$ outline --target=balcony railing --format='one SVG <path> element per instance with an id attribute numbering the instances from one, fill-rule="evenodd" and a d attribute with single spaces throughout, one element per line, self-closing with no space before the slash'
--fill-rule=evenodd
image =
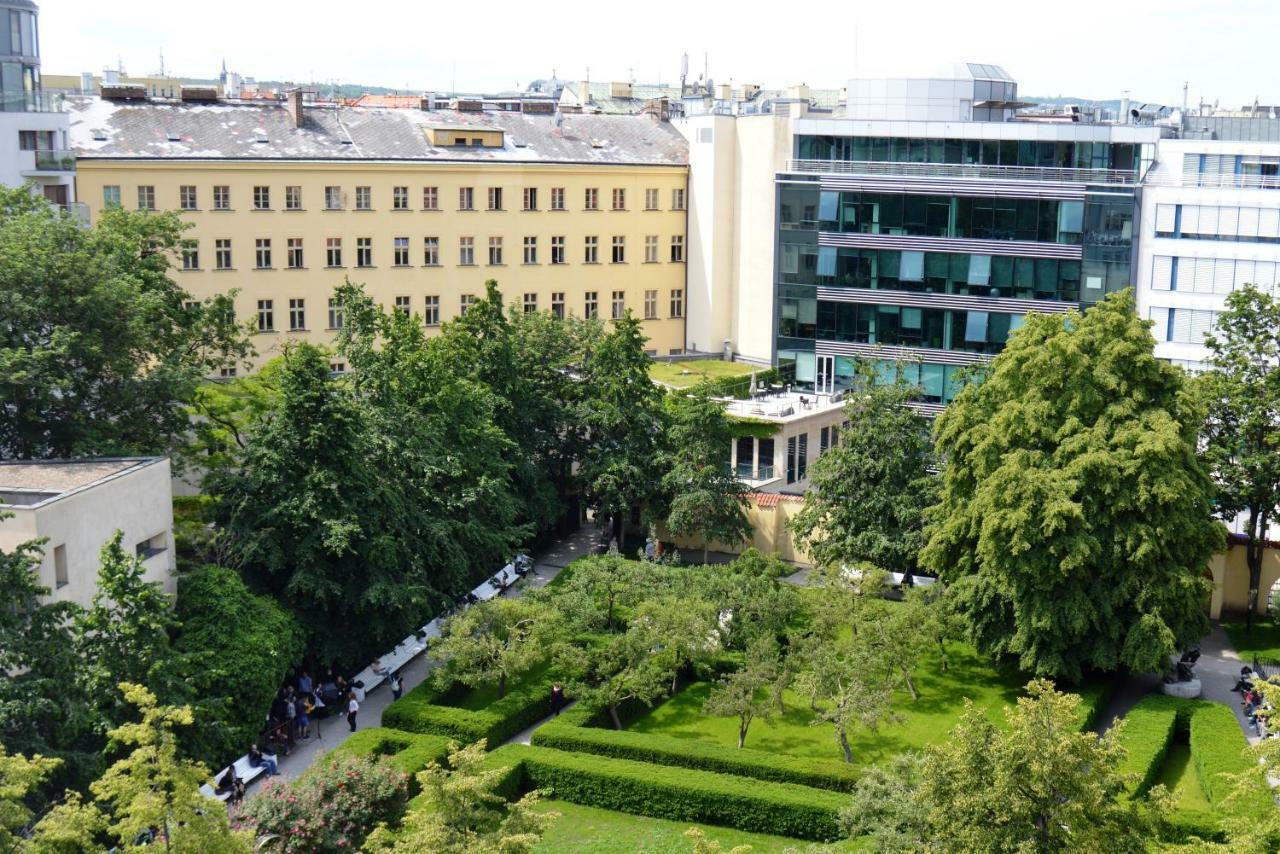
<path id="1" fill-rule="evenodd" d="M 71 150 L 35 150 L 34 155 L 34 167 L 36 171 L 69 172 L 75 171 L 75 152 Z"/>
<path id="2" fill-rule="evenodd" d="M 1053 182 L 1132 185 L 1137 183 L 1137 176 L 1133 172 L 1122 170 L 958 164 L 794 159 L 788 161 L 787 171 L 793 173 L 963 179 L 996 181 Z"/>
<path id="3" fill-rule="evenodd" d="M 0 94 L 0 111 L 7 112 L 64 112 L 65 97 L 62 93 L 40 92 L 18 92 L 6 91 Z"/>

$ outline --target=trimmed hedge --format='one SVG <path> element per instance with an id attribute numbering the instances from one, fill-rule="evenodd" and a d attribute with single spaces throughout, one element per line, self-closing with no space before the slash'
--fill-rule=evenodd
<path id="1" fill-rule="evenodd" d="M 1180 732 L 1185 732 L 1188 718 L 1197 701 L 1188 701 L 1154 693 L 1138 702 L 1124 717 L 1124 727 L 1121 742 L 1126 751 L 1126 756 L 1120 767 L 1121 772 L 1136 778 L 1131 787 L 1131 795 L 1136 798 L 1146 794 L 1158 777 L 1169 748 Z M 1179 726 L 1179 718 L 1184 720 Z"/>
<path id="2" fill-rule="evenodd" d="M 1233 710 L 1222 704 L 1208 703 L 1195 710 L 1190 719 L 1189 743 L 1195 772 L 1206 797 L 1217 809 L 1232 790 L 1231 781 L 1221 775 L 1238 773 L 1250 769 L 1252 760 L 1245 754 L 1247 742 Z M 1262 814 L 1265 810 L 1276 809 L 1269 793 L 1259 788 L 1255 796 L 1231 805 L 1233 811 L 1247 815 Z"/>
<path id="3" fill-rule="evenodd" d="M 448 698 L 467 689 L 458 687 L 442 693 L 433 689 L 429 683 L 423 683 L 392 704 L 383 712 L 382 721 L 385 726 L 414 733 L 429 733 L 455 739 L 465 746 L 485 738 L 490 748 L 500 745 L 521 731 L 543 719 L 550 713 L 549 704 L 550 684 L 535 683 L 511 688 L 506 696 L 481 710 L 471 710 L 448 705 Z"/>
<path id="4" fill-rule="evenodd" d="M 624 759 L 571 753 L 544 747 L 507 745 L 490 754 L 491 767 L 511 767 L 511 774 L 504 782 L 505 794 L 514 795 L 517 791 L 533 789 L 548 791 L 549 796 L 579 804 L 665 819 L 700 822 L 801 839 L 831 841 L 840 838 L 838 815 L 849 799 L 843 794 L 786 783 L 777 783 L 693 769 L 661 766 Z"/>
<path id="5" fill-rule="evenodd" d="M 590 727 L 582 717 L 566 715 L 540 728 L 532 735 L 532 743 L 539 746 L 663 765 L 682 767 L 849 793 L 860 773 L 848 764 L 836 761 L 811 759 L 745 748 L 728 747 L 706 742 L 663 735 Z"/>
<path id="6" fill-rule="evenodd" d="M 1076 689 L 1064 688 L 1078 695 L 1081 701 L 1079 708 L 1081 722 L 1080 727 L 1081 731 L 1095 730 L 1100 722 L 1100 717 L 1106 708 L 1117 687 L 1116 680 L 1110 676 L 1096 678 L 1087 684 Z"/>
<path id="7" fill-rule="evenodd" d="M 751 378 L 749 374 L 745 375 L 729 376 L 706 380 L 691 387 L 687 391 L 705 392 L 713 396 L 730 397 L 745 399 L 749 397 Z M 776 368 L 761 369 L 756 374 L 757 387 L 768 386 L 769 384 L 781 382 L 781 377 Z"/>
<path id="8" fill-rule="evenodd" d="M 359 731 L 352 735 L 334 750 L 361 756 L 388 756 L 397 768 L 407 774 L 414 775 L 425 768 L 432 762 L 444 762 L 447 758 L 453 740 L 443 736 L 409 732 L 383 727 L 377 727 Z"/>

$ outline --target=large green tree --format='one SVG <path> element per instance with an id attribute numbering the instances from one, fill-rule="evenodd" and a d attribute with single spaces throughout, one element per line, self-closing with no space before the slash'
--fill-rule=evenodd
<path id="1" fill-rule="evenodd" d="M 443 690 L 457 682 L 472 687 L 496 686 L 496 698 L 502 700 L 509 685 L 550 657 L 556 632 L 557 616 L 553 609 L 536 600 L 498 597 L 473 606 L 447 620 L 440 639 L 432 645 L 432 657 L 441 664 L 432 677 Z"/>
<path id="2" fill-rule="evenodd" d="M 1086 668 L 1150 671 L 1164 669 L 1169 654 L 1197 642 L 1209 629 L 1203 609 L 1209 588 L 1205 575 L 1210 556 L 1223 546 L 1223 529 L 1211 516 L 1213 485 L 1195 451 L 1201 414 L 1179 370 L 1155 358 L 1149 324 L 1136 316 L 1131 290 L 1113 294 L 1083 314 L 1029 315 L 1024 326 L 994 361 L 984 381 L 967 386 L 937 421 L 937 449 L 946 460 L 941 497 L 920 563 L 953 584 L 954 603 L 967 622 L 972 639 L 987 653 L 1014 655 L 1027 672 L 1078 679 Z"/>
<path id="3" fill-rule="evenodd" d="M 854 428 L 840 433 L 839 441 L 810 466 L 811 489 L 806 493 L 804 506 L 791 521 L 791 529 L 817 563 L 832 566 L 868 564 L 909 574 L 917 570 L 919 551 L 923 547 L 926 512 L 937 496 L 936 464 L 928 419 L 907 406 L 916 393 L 903 385 L 871 386 L 850 394 L 844 410 Z"/>
<path id="4" fill-rule="evenodd" d="M 159 453 L 171 448 L 188 430 L 186 407 L 203 378 L 247 354 L 247 338 L 234 320 L 229 296 L 194 302 L 167 274 L 185 227 L 177 215 L 108 210 L 88 229 L 22 188 L 0 188 L 0 459 Z"/>
<path id="5" fill-rule="evenodd" d="M 1214 368 L 1199 381 L 1208 407 L 1203 434 L 1203 457 L 1217 486 L 1216 511 L 1230 523 L 1243 514 L 1246 520 L 1246 558 L 1249 571 L 1248 624 L 1251 628 L 1258 601 L 1264 548 L 1269 527 L 1280 517 L 1280 301 L 1251 285 L 1227 295 L 1226 310 L 1218 314 L 1215 331 L 1205 338 L 1211 354 L 1207 362 Z"/>
<path id="6" fill-rule="evenodd" d="M 707 561 L 709 545 L 712 540 L 731 546 L 746 541 L 751 536 L 752 528 L 746 514 L 749 490 L 730 469 L 727 458 L 736 433 L 722 403 L 715 401 L 706 391 L 695 391 L 687 394 L 668 396 L 668 469 L 663 477 L 663 486 L 669 503 L 666 518 L 667 529 L 674 535 L 696 537 L 702 540 L 703 564 Z"/>
<path id="7" fill-rule="evenodd" d="M 962 851 L 1006 852 L 1149 851 L 1167 802 L 1158 794 L 1148 802 L 1129 798 L 1129 781 L 1118 771 L 1124 755 L 1119 730 L 1114 728 L 1101 737 L 1078 729 L 1078 696 L 1056 692 L 1046 679 L 1030 682 L 1027 696 L 1006 712 L 1006 726 L 999 726 L 971 704 L 947 738 L 927 748 L 920 757 L 901 756 L 890 767 L 870 770 L 857 784 L 852 804 L 842 815 L 846 833 L 871 836 L 877 851 L 941 852 Z"/>
<path id="8" fill-rule="evenodd" d="M 442 326 L 441 334 L 429 342 L 456 374 L 473 380 L 493 393 L 493 420 L 518 450 L 508 456 L 514 490 L 521 504 L 520 520 L 541 532 L 556 523 L 563 512 L 572 461 L 581 450 L 582 438 L 576 423 L 576 408 L 585 390 L 568 369 L 602 332 L 599 322 L 556 318 L 548 312 L 526 312 L 519 306 L 504 307 L 502 294 L 495 280 L 488 280 L 485 297 L 472 304 L 463 316 Z"/>
<path id="9" fill-rule="evenodd" d="M 662 474 L 660 460 L 666 437 L 662 405 L 662 392 L 649 378 L 650 359 L 644 352 L 645 339 L 640 322 L 628 311 L 623 317 L 613 321 L 614 327 L 583 360 L 582 380 L 587 386 L 579 417 L 587 436 L 587 444 L 578 473 L 586 495 L 599 520 L 608 519 L 625 554 L 625 528 L 632 510 L 660 500 Z"/>
<path id="10" fill-rule="evenodd" d="M 413 548 L 416 531 L 412 508 L 401 505 L 395 479 L 376 465 L 377 451 L 365 406 L 330 376 L 327 356 L 305 343 L 287 350 L 281 370 L 279 399 L 252 431 L 239 468 L 218 473 L 209 480 L 212 493 L 218 498 L 218 521 L 226 528 L 249 586 L 277 597 L 296 616 L 320 655 L 351 663 L 382 648 L 403 633 L 429 605 L 429 577 Z"/>

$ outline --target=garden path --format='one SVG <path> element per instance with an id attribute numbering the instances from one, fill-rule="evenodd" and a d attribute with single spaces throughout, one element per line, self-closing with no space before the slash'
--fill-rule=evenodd
<path id="1" fill-rule="evenodd" d="M 533 570 L 520 584 L 507 589 L 502 596 L 517 597 L 524 586 L 538 588 L 546 585 L 564 568 L 579 557 L 590 553 L 591 548 L 599 541 L 600 533 L 594 525 L 586 523 L 577 531 L 557 541 L 536 558 Z M 298 744 L 288 756 L 280 757 L 280 775 L 283 780 L 296 779 L 313 764 L 347 739 L 351 734 L 344 715 L 334 715 L 314 723 L 317 735 Z M 382 713 L 393 700 L 390 690 L 384 685 L 368 694 L 358 713 L 358 729 L 380 726 Z M 433 669 L 429 654 L 417 657 L 401 670 L 406 692 L 420 684 Z"/>

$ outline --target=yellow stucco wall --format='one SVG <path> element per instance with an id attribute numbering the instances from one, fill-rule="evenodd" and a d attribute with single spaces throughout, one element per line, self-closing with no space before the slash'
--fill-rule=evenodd
<path id="1" fill-rule="evenodd" d="M 761 506 L 761 494 L 754 494 L 747 514 L 753 533 L 749 544 L 736 544 L 731 546 L 713 541 L 709 550 L 734 554 L 741 553 L 749 546 L 787 561 L 803 565 L 812 565 L 812 559 L 796 543 L 793 536 L 787 528 L 787 523 L 804 506 L 800 500 L 787 496 L 765 496 L 765 506 Z M 675 538 L 674 542 L 684 555 L 686 563 L 700 559 L 703 544 L 700 538 Z M 670 539 L 668 532 L 660 531 L 663 540 Z"/>
<path id="2" fill-rule="evenodd" d="M 1232 543 L 1224 553 L 1217 554 L 1211 559 L 1210 568 L 1214 584 L 1214 589 L 1210 605 L 1210 615 L 1213 619 L 1242 614 L 1247 610 L 1249 579 L 1245 545 Z M 1266 614 L 1269 591 L 1280 578 L 1280 550 L 1268 548 L 1264 551 L 1256 614 Z"/>
<path id="3" fill-rule="evenodd" d="M 78 162 L 77 189 L 95 221 L 102 211 L 105 186 L 118 187 L 124 207 L 137 207 L 139 186 L 153 186 L 157 210 L 178 209 L 181 185 L 195 186 L 197 210 L 183 212 L 199 252 L 199 270 L 185 271 L 175 261 L 174 279 L 197 299 L 237 289 L 236 313 L 242 321 L 257 317 L 259 300 L 271 300 L 275 331 L 254 336 L 259 363 L 276 355 L 289 339 L 330 344 L 327 304 L 333 288 L 346 276 L 365 285 L 371 297 L 389 308 L 405 296 L 413 313 L 423 315 L 428 295 L 438 297 L 441 322 L 458 317 L 464 295 L 483 295 L 485 279 L 496 279 L 508 302 L 522 303 L 532 294 L 539 310 L 551 309 L 553 293 L 563 293 L 567 314 L 584 316 L 588 292 L 596 294 L 599 317 L 611 317 L 615 292 L 621 292 L 626 307 L 643 320 L 651 351 L 662 356 L 684 349 L 685 263 L 671 261 L 673 238 L 685 238 L 685 211 L 673 209 L 673 190 L 687 188 L 686 167 L 565 164 L 108 160 L 87 158 Z M 230 239 L 233 270 L 215 270 L 215 240 Z M 329 238 L 342 238 L 343 269 L 326 268 L 326 245 Z M 357 238 L 372 238 L 373 266 L 356 267 Z M 272 269 L 256 269 L 256 240 L 270 239 Z M 290 330 L 289 300 L 303 299 L 305 330 Z M 288 240 L 302 239 L 303 269 L 287 269 Z M 339 186 L 346 199 L 342 210 L 325 210 L 325 187 Z M 394 239 L 408 237 L 409 265 L 393 267 Z M 213 211 L 213 186 L 229 186 L 231 210 Z M 425 237 L 439 240 L 439 266 L 424 266 Z M 475 266 L 460 266 L 460 238 L 473 238 Z M 270 187 L 270 211 L 253 209 L 254 186 Z M 302 210 L 285 210 L 286 186 L 301 186 Z M 552 236 L 565 238 L 565 264 L 551 265 Z M 523 264 L 524 238 L 537 237 L 537 264 Z M 522 211 L 523 188 L 537 187 L 538 211 Z M 488 265 L 490 238 L 502 238 L 502 265 Z M 356 210 L 356 187 L 370 187 L 372 210 Z M 459 190 L 473 187 L 474 211 L 459 211 Z M 408 187 L 408 209 L 393 210 L 394 187 Z M 424 210 L 424 187 L 436 187 L 439 210 Z M 551 211 L 552 188 L 564 188 L 566 211 Z M 488 189 L 502 187 L 502 210 L 488 210 Z M 613 237 L 624 237 L 625 261 L 612 264 Z M 597 264 L 584 262 L 588 236 L 597 237 Z M 657 261 L 646 262 L 646 237 L 657 237 Z M 586 188 L 597 189 L 599 210 L 585 210 Z M 625 189 L 625 210 L 612 210 L 614 188 Z M 658 209 L 645 210 L 648 189 L 658 190 Z"/>

